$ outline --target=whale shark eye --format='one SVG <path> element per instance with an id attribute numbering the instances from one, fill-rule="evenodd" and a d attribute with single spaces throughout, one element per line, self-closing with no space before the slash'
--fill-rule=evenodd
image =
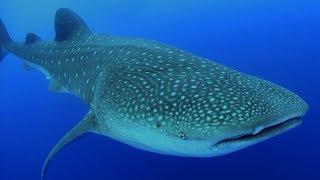
<path id="1" fill-rule="evenodd" d="M 161 123 L 160 122 L 156 122 L 155 126 L 158 128 L 162 127 L 161 126 Z"/>
<path id="2" fill-rule="evenodd" d="M 178 135 L 179 138 L 185 140 L 187 137 L 185 133 L 183 132 L 179 132 Z"/>

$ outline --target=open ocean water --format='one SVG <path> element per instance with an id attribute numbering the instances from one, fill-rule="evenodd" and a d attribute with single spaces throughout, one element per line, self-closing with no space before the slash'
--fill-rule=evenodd
<path id="1" fill-rule="evenodd" d="M 272 139 L 228 155 L 210 158 L 186 158 L 162 155 L 139 150 L 109 138 L 96 135 L 86 135 L 60 152 L 49 166 L 46 180 L 119 180 L 126 179 L 149 180 L 267 180 L 320 180 L 320 12 L 320 0 L 193 0 L 111 0 L 107 1 L 99 0 L 82 1 L 72 0 L 58 0 L 54 1 L 40 0 L 0 0 L 0 16 L 14 40 L 24 41 L 27 32 L 34 32 L 45 40 L 52 40 L 54 36 L 53 22 L 55 11 L 61 7 L 70 8 L 84 18 L 93 32 L 115 35 L 135 36 L 160 41 L 216 61 L 244 73 L 251 74 L 278 84 L 295 92 L 309 104 L 310 108 L 301 126 Z M 82 101 L 72 95 L 53 93 L 47 90 L 49 82 L 40 71 L 24 71 L 19 59 L 9 54 L 0 65 L 0 180 L 39 180 L 42 165 L 47 155 L 60 138 L 82 119 L 88 110 Z"/>

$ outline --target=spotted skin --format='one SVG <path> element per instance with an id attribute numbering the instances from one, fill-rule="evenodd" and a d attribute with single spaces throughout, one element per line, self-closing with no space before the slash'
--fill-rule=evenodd
<path id="1" fill-rule="evenodd" d="M 298 118 L 307 113 L 308 105 L 296 95 L 288 90 L 270 82 L 248 75 L 239 72 L 215 62 L 158 42 L 136 38 L 100 35 L 91 33 L 81 18 L 65 9 L 58 10 L 56 24 L 57 36 L 54 42 L 43 42 L 33 35 L 29 43 L 9 43 L 5 45 L 6 50 L 24 59 L 26 63 L 44 72 L 52 82 L 51 88 L 56 91 L 69 93 L 79 97 L 90 106 L 90 112 L 83 121 L 67 134 L 56 146 L 50 154 L 44 166 L 62 147 L 75 138 L 85 132 L 92 132 L 113 138 L 138 148 L 158 153 L 182 156 L 207 157 L 227 154 L 273 137 L 298 125 Z"/>
<path id="2" fill-rule="evenodd" d="M 228 132 L 230 137 L 237 134 L 253 132 L 255 128 L 261 124 L 271 124 L 283 117 L 298 116 L 300 112 L 304 112 L 306 107 L 304 103 L 298 96 L 279 86 L 255 77 L 243 74 L 214 62 L 169 46 L 150 43 L 140 47 L 136 45 L 128 46 L 123 50 L 117 63 L 113 64 L 99 84 L 99 89 L 96 93 L 98 103 L 94 105 L 99 119 L 103 119 L 102 124 L 110 129 L 118 129 L 125 126 L 127 132 L 117 132 L 126 138 L 138 136 L 136 129 L 146 127 L 160 134 L 187 141 L 191 140 L 196 141 L 207 139 L 216 140 L 225 136 L 223 132 Z M 163 152 L 158 149 L 154 151 Z M 183 156 L 189 153 L 182 153 Z"/>

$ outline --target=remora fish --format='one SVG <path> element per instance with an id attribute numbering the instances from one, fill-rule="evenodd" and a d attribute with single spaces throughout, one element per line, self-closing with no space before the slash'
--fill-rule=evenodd
<path id="1" fill-rule="evenodd" d="M 68 9 L 59 9 L 56 14 L 55 23 L 56 36 L 54 42 L 42 42 L 38 36 L 31 33 L 27 35 L 25 43 L 17 43 L 11 40 L 2 22 L 0 22 L 0 55 L 1 61 L 8 52 L 22 58 L 27 65 L 40 70 L 51 80 L 50 90 L 58 92 L 66 92 L 82 98 L 90 107 L 90 111 L 83 120 L 62 138 L 49 154 L 43 167 L 42 176 L 43 177 L 47 164 L 59 150 L 80 135 L 90 132 L 110 137 L 140 149 L 170 155 L 200 157 L 208 157 L 221 155 L 236 151 L 265 140 L 293 128 L 300 124 L 300 118 L 308 111 L 308 105 L 296 95 L 288 90 L 272 83 L 252 76 L 243 74 L 215 62 L 196 56 L 173 47 L 156 42 L 137 38 L 128 38 L 112 36 L 105 36 L 92 33 L 80 17 Z"/>

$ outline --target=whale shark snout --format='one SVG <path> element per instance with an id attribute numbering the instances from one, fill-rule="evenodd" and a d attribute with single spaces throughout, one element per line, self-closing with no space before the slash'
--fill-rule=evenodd
<path id="1" fill-rule="evenodd" d="M 269 82 L 262 82 L 267 84 L 269 91 L 262 92 L 258 93 L 259 98 L 261 102 L 263 102 L 265 109 L 270 109 L 268 111 L 264 110 L 263 115 L 259 116 L 255 116 L 243 118 L 247 123 L 242 123 L 238 121 L 237 125 L 243 124 L 239 126 L 230 127 L 223 130 L 224 136 L 218 141 L 214 142 L 213 147 L 219 149 L 221 154 L 225 154 L 236 151 L 249 146 L 263 141 L 269 139 L 273 137 L 296 127 L 302 123 L 301 119 L 307 112 L 309 107 L 307 103 L 295 94 L 286 89 L 283 88 Z M 257 107 L 251 110 L 256 111 L 261 108 Z M 268 96 L 268 102 L 263 100 Z"/>

